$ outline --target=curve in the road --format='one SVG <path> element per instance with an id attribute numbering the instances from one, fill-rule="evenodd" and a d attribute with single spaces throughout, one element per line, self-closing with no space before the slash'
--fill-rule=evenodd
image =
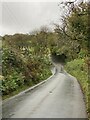
<path id="1" fill-rule="evenodd" d="M 74 77 L 68 74 L 61 73 L 57 72 L 57 74 L 56 74 L 49 80 L 35 89 L 29 92 L 28 92 L 22 96 L 17 99 L 11 100 L 4 103 L 2 107 L 3 107 L 2 112 L 3 110 L 3 118 L 87 118 L 86 110 L 84 101 L 83 96 L 83 94 L 77 81 Z"/>

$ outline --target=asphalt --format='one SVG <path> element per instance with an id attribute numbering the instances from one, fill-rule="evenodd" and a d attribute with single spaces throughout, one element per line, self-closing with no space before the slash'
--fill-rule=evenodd
<path id="1" fill-rule="evenodd" d="M 41 84 L 33 90 L 24 92 L 25 93 L 19 96 L 20 97 L 15 97 L 12 99 L 3 102 L 2 109 L 2 117 L 5 118 L 87 118 L 87 116 L 85 104 L 83 94 L 81 90 L 80 86 L 76 79 L 72 76 L 64 72 L 60 73 L 60 71 L 57 71 L 53 76 L 42 84 Z"/>

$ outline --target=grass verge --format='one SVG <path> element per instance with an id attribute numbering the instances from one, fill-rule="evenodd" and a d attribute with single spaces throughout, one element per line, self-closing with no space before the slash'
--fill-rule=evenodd
<path id="1" fill-rule="evenodd" d="M 88 117 L 90 118 L 90 102 L 89 99 L 90 101 L 90 97 L 89 88 L 90 82 L 88 78 L 89 78 L 88 75 L 88 68 L 87 64 L 86 64 L 84 59 L 75 59 L 75 60 L 68 62 L 65 67 L 66 71 L 72 75 L 76 77 L 80 84 L 82 88 L 85 98 L 87 110 Z"/>

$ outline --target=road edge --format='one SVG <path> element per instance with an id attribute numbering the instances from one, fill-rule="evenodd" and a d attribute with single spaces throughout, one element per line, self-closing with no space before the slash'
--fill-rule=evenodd
<path id="1" fill-rule="evenodd" d="M 9 101 L 10 100 L 14 99 L 23 95 L 28 92 L 29 92 L 39 86 L 43 84 L 53 77 L 54 75 L 53 73 L 50 77 L 45 80 L 44 80 L 41 82 L 40 82 L 37 84 L 21 92 L 11 97 L 4 100 L 2 100 L 3 104 Z"/>

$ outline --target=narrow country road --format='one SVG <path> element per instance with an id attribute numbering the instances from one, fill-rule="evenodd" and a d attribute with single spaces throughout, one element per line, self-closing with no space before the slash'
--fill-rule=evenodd
<path id="1" fill-rule="evenodd" d="M 3 114 L 3 118 L 87 118 L 85 105 L 82 92 L 78 83 L 76 79 L 70 75 L 69 74 L 61 73 L 57 72 L 55 75 L 46 82 L 33 90 L 29 92 L 27 92 L 23 95 L 17 98 L 12 99 L 6 102 L 4 102 L 2 107 L 4 108 L 2 110 Z"/>

